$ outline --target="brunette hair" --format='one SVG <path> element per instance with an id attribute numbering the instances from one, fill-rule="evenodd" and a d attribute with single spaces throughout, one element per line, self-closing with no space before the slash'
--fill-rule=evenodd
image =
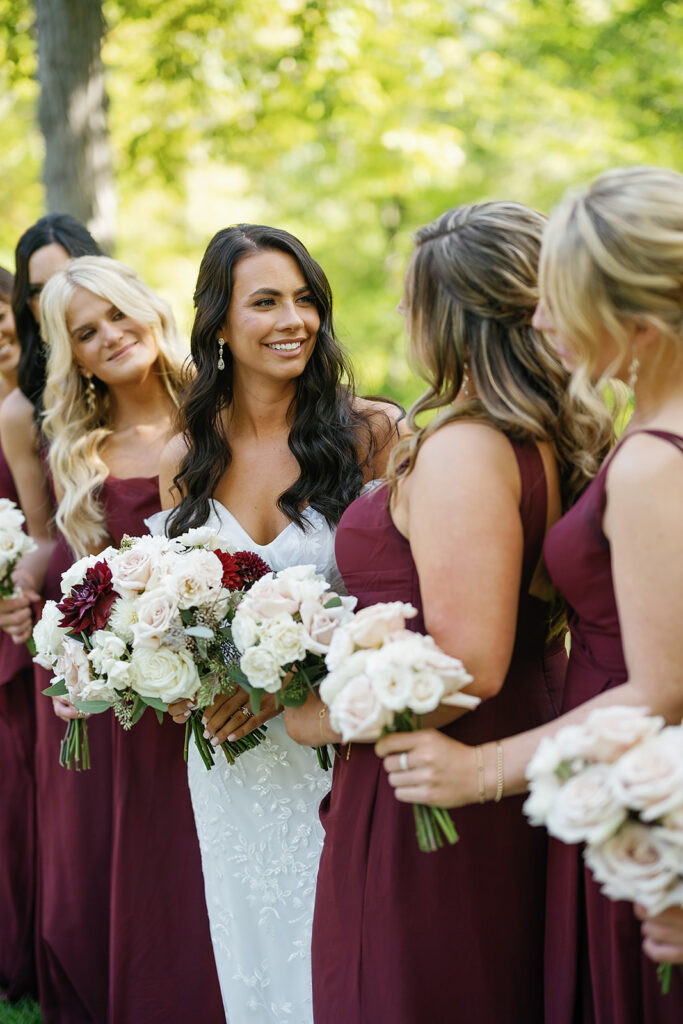
<path id="1" fill-rule="evenodd" d="M 101 249 L 85 227 L 69 214 L 50 214 L 41 218 L 22 235 L 17 244 L 15 254 L 15 278 L 12 296 L 12 304 L 17 336 L 22 350 L 18 370 L 19 387 L 36 409 L 38 415 L 42 406 L 42 397 L 45 384 L 46 359 L 39 328 L 29 304 L 30 288 L 28 264 L 31 256 L 39 249 L 54 243 L 61 245 L 70 257 L 86 255 L 101 255 Z"/>
<path id="2" fill-rule="evenodd" d="M 408 322 L 413 348 L 423 364 L 423 374 L 429 386 L 408 412 L 408 426 L 415 432 L 393 449 L 388 474 L 392 488 L 400 477 L 412 471 L 421 443 L 441 426 L 465 417 L 488 422 L 512 438 L 527 442 L 545 441 L 551 443 L 558 461 L 563 508 L 570 506 L 595 474 L 613 439 L 612 422 L 603 401 L 604 417 L 597 421 L 583 400 L 569 393 L 569 374 L 563 368 L 550 342 L 531 325 L 538 298 L 538 264 L 546 217 L 514 202 L 488 202 L 456 207 L 418 231 L 406 278 Z M 453 404 L 462 384 L 467 363 L 475 394 L 467 400 Z M 426 426 L 418 427 L 416 417 L 425 410 L 439 411 Z"/>
<path id="3" fill-rule="evenodd" d="M 181 404 L 180 426 L 188 448 L 174 481 L 182 499 L 169 518 L 168 530 L 173 537 L 205 522 L 210 512 L 210 498 L 232 459 L 222 413 L 231 404 L 233 387 L 232 358 L 227 345 L 224 352 L 225 370 L 217 369 L 217 336 L 226 319 L 232 296 L 234 268 L 239 261 L 259 251 L 275 250 L 294 257 L 313 296 L 321 320 L 311 357 L 297 382 L 291 410 L 293 418 L 288 444 L 301 469 L 297 480 L 278 498 L 278 506 L 288 519 L 305 529 L 302 510 L 306 504 L 320 512 L 331 525 L 335 525 L 350 502 L 360 493 L 364 469 L 376 445 L 368 416 L 355 408 L 352 371 L 334 333 L 331 288 L 321 267 L 298 239 L 286 231 L 267 226 L 242 224 L 219 231 L 211 240 L 200 266 L 194 298 L 196 313 L 191 336 L 191 353 L 197 371 Z"/>
<path id="4" fill-rule="evenodd" d="M 11 300 L 14 283 L 14 276 L 7 270 L 3 267 L 0 267 L 0 300 L 4 301 L 11 304 Z"/>

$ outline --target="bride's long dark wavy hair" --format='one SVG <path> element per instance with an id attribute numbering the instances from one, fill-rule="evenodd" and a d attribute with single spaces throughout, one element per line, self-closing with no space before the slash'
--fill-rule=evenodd
<path id="1" fill-rule="evenodd" d="M 173 481 L 182 499 L 169 518 L 167 529 L 171 537 L 203 524 L 210 513 L 210 499 L 232 459 L 223 414 L 232 401 L 233 379 L 232 356 L 226 344 L 224 354 L 225 370 L 217 369 L 217 335 L 225 322 L 232 295 L 234 268 L 240 260 L 259 251 L 277 250 L 294 257 L 311 291 L 320 317 L 320 326 L 311 357 L 298 381 L 291 408 L 293 419 L 288 444 L 301 469 L 297 480 L 278 498 L 278 507 L 293 522 L 305 529 L 302 510 L 307 504 L 321 513 L 330 525 L 336 525 L 348 504 L 360 493 L 364 469 L 373 454 L 375 444 L 369 418 L 355 407 L 352 371 L 334 333 L 331 288 L 322 269 L 298 239 L 284 230 L 258 225 L 241 224 L 219 231 L 211 240 L 201 263 L 194 298 L 196 312 L 191 337 L 191 352 L 196 372 L 189 384 L 181 404 L 179 425 L 189 448 Z"/>

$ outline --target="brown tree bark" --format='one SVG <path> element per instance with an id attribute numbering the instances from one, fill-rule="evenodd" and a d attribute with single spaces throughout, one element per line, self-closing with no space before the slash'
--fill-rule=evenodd
<path id="1" fill-rule="evenodd" d="M 104 26 L 101 0 L 36 0 L 38 38 L 40 95 L 39 118 L 46 145 L 44 172 L 49 212 L 69 213 L 85 224 L 104 248 L 110 251 L 114 242 L 115 198 L 111 160 L 107 130 L 107 103 L 100 49 Z"/>

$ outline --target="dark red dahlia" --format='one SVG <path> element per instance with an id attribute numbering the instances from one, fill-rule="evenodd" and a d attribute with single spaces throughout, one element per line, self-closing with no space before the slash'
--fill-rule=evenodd
<path id="1" fill-rule="evenodd" d="M 233 557 L 235 562 L 238 566 L 242 581 L 242 586 L 249 587 L 259 579 L 273 570 L 266 562 L 253 552 L 247 551 L 238 551 Z"/>
<path id="2" fill-rule="evenodd" d="M 221 563 L 223 568 L 222 585 L 225 589 L 232 590 L 241 589 L 243 585 L 242 578 L 239 567 L 234 557 L 227 552 L 219 550 L 214 550 L 214 553 Z"/>
<path id="3" fill-rule="evenodd" d="M 83 582 L 73 587 L 70 593 L 57 607 L 64 614 L 59 626 L 72 630 L 75 633 L 83 632 L 89 635 L 106 625 L 112 606 L 119 596 L 113 589 L 111 570 L 105 561 L 101 561 L 87 569 Z"/>

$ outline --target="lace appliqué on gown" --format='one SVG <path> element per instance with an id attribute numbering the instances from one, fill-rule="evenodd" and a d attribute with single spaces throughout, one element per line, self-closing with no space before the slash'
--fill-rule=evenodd
<path id="1" fill-rule="evenodd" d="M 296 745 L 287 735 L 281 716 L 268 722 L 268 738 L 257 748 L 241 756 L 231 767 L 219 752 L 213 770 L 207 771 L 191 743 L 188 777 L 201 852 L 211 936 L 228 1024 L 313 1024 L 310 952 L 314 898 L 323 834 L 318 815 L 319 803 L 331 786 L 331 775 L 320 770 L 314 750 Z M 310 526 L 305 532 L 292 523 L 267 546 L 256 545 L 227 509 L 214 500 L 207 524 L 230 544 L 257 552 L 275 571 L 296 564 L 314 564 L 336 589 L 342 586 L 334 558 L 334 535 L 322 516 L 311 508 L 303 512 Z M 152 533 L 164 532 L 165 512 L 146 521 Z"/>

